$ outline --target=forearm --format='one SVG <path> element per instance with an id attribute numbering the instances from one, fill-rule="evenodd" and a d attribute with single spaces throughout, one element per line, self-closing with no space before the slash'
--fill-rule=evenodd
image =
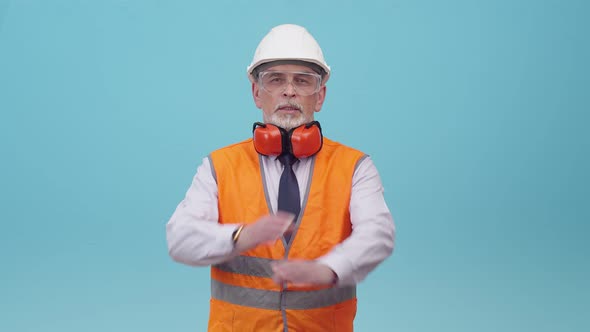
<path id="1" fill-rule="evenodd" d="M 337 277 L 337 284 L 341 286 L 357 284 L 366 278 L 368 274 L 372 271 L 393 252 L 394 242 L 394 229 L 390 214 L 377 215 L 377 220 L 357 226 L 349 238 L 333 248 L 329 253 L 317 259 L 318 262 L 327 266 L 334 271 Z"/>
<path id="2" fill-rule="evenodd" d="M 172 219 L 167 225 L 167 238 L 169 254 L 175 261 L 185 264 L 195 266 L 205 266 L 219 263 L 229 259 L 234 255 L 233 250 L 233 244 L 231 236 L 237 225 L 221 225 L 216 222 L 203 220 Z"/>

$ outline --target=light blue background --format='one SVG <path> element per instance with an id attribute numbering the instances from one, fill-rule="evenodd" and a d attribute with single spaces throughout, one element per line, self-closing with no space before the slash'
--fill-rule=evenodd
<path id="1" fill-rule="evenodd" d="M 260 39 L 276 24 L 295 23 L 306 26 L 321 44 L 333 72 L 324 109 L 318 116 L 327 136 L 370 153 L 380 171 L 398 231 L 395 254 L 360 284 L 356 331 L 589 331 L 590 273 L 588 237 L 590 233 L 589 45 L 589 2 L 581 0 L 460 1 L 254 1 L 24 0 L 0 0 L 0 221 L 0 331 L 204 331 L 208 320 L 209 269 L 187 267 L 172 262 L 167 255 L 164 225 L 183 196 L 201 159 L 214 149 L 250 136 L 251 123 L 261 118 L 253 103 L 245 70 Z"/>

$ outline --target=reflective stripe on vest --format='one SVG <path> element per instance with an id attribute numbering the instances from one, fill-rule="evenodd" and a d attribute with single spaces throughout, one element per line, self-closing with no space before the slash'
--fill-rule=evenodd
<path id="1" fill-rule="evenodd" d="M 292 291 L 286 290 L 281 292 L 242 287 L 230 285 L 211 279 L 211 294 L 213 298 L 233 304 L 264 309 L 276 310 L 289 309 L 314 309 L 334 305 L 355 298 L 356 294 L 356 286 L 337 287 L 308 291 Z"/>
<path id="2" fill-rule="evenodd" d="M 333 305 L 356 297 L 356 286 L 324 288 L 326 289 L 303 291 L 298 291 L 286 290 L 282 292 L 235 286 L 226 284 L 216 280 L 212 279 L 211 289 L 212 297 L 216 299 L 239 305 L 254 307 L 264 309 L 280 310 L 281 309 L 313 309 Z M 271 278 L 272 274 L 271 265 L 272 259 L 246 256 L 238 256 L 230 261 L 216 265 L 214 266 L 222 271 L 246 275 Z M 283 305 L 280 304 L 282 299 Z"/>

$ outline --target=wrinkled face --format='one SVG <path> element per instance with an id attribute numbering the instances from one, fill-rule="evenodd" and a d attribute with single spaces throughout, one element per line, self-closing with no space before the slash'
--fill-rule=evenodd
<path id="1" fill-rule="evenodd" d="M 310 95 L 303 94 L 305 81 L 299 78 L 306 75 L 298 75 L 298 73 L 305 73 L 316 74 L 313 70 L 306 66 L 293 64 L 283 64 L 267 68 L 265 71 L 270 72 L 280 72 L 289 82 L 284 89 L 280 89 L 270 92 L 262 86 L 260 79 L 252 84 L 252 92 L 256 106 L 262 110 L 264 123 L 269 123 L 288 129 L 294 128 L 314 120 L 314 113 L 320 111 L 324 101 L 326 92 L 326 88 L 323 84 L 319 87 L 318 91 Z"/>

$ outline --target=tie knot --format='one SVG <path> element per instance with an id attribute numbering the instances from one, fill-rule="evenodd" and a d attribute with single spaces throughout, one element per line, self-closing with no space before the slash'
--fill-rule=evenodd
<path id="1" fill-rule="evenodd" d="M 293 155 L 289 153 L 287 153 L 280 155 L 278 158 L 282 165 L 287 166 L 292 166 L 298 159 Z"/>

